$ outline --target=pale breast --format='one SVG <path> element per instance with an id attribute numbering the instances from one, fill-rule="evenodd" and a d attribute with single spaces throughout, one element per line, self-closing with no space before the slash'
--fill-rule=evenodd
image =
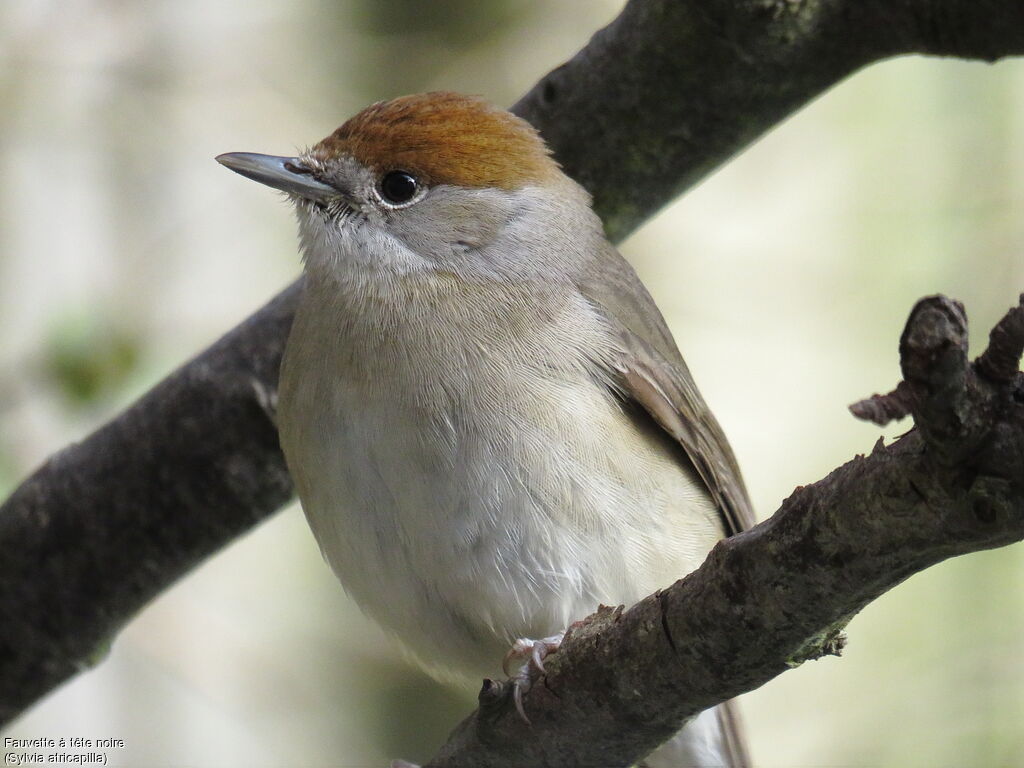
<path id="1" fill-rule="evenodd" d="M 477 350 L 454 361 L 444 339 L 420 338 L 401 353 L 376 351 L 390 368 L 371 378 L 353 376 L 339 361 L 361 343 L 333 329 L 308 342 L 323 366 L 296 365 L 291 343 L 282 378 L 280 413 L 282 443 L 305 511 L 327 561 L 362 608 L 395 634 L 418 656 L 473 676 L 494 673 L 509 642 L 517 636 L 548 636 L 605 603 L 631 603 L 693 569 L 723 532 L 717 514 L 701 486 L 658 432 L 625 410 L 580 346 L 604 342 L 566 333 L 546 365 L 537 365 L 539 351 L 522 331 L 509 341 L 477 334 Z"/>

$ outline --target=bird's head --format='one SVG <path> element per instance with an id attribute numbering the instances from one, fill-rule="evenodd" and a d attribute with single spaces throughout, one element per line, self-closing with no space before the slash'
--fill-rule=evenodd
<path id="1" fill-rule="evenodd" d="M 584 191 L 564 175 L 535 129 L 525 121 L 481 99 L 444 91 L 402 97 L 367 107 L 313 147 L 293 158 L 235 152 L 218 156 L 217 160 L 236 172 L 287 193 L 296 204 L 307 269 L 337 271 L 358 269 L 403 274 L 437 270 L 471 279 L 504 278 L 551 270 L 552 252 L 572 262 L 570 251 L 586 247 L 586 233 L 601 230 Z"/>

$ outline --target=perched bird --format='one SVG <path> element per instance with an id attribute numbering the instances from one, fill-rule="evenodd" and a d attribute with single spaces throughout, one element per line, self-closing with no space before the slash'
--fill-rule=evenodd
<path id="1" fill-rule="evenodd" d="M 631 604 L 696 568 L 716 541 L 751 524 L 751 511 L 736 463 L 720 427 L 705 405 L 657 307 L 631 268 L 606 238 L 586 191 L 564 174 L 535 130 L 521 119 L 478 98 L 437 91 L 370 105 L 298 158 L 230 152 L 217 158 L 225 167 L 289 194 L 296 207 L 306 279 L 282 365 L 278 409 L 281 443 L 303 507 L 326 559 L 352 597 L 434 674 L 473 679 L 495 675 L 508 648 L 518 637 L 517 651 L 539 655 L 558 646 L 558 633 L 602 604 Z M 740 765 L 746 761 L 732 711 L 726 705 L 700 715 L 648 761 L 649 765 Z"/>

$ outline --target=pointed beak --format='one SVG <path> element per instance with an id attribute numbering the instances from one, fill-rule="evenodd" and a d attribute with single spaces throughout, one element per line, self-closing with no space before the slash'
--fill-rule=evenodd
<path id="1" fill-rule="evenodd" d="M 271 187 L 299 197 L 322 203 L 338 197 L 342 194 L 339 190 L 314 178 L 311 169 L 305 166 L 299 158 L 274 156 L 252 153 L 225 153 L 215 158 L 219 163 L 241 175 Z"/>

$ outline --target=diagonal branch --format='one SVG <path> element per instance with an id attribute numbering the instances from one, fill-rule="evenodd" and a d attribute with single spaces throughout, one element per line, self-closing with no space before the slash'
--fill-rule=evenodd
<path id="1" fill-rule="evenodd" d="M 768 521 L 718 544 L 701 568 L 625 612 L 605 607 L 571 629 L 560 651 L 546 660 L 543 680 L 536 681 L 523 703 L 533 726 L 517 716 L 505 686 L 487 680 L 479 696 L 480 708 L 455 730 L 430 767 L 487 766 L 501 768 L 563 765 L 629 766 L 675 732 L 686 719 L 713 705 L 760 686 L 791 667 L 840 649 L 842 627 L 867 604 L 909 576 L 949 557 L 1008 544 L 1024 539 L 1024 375 L 1016 372 L 1024 342 L 1024 296 L 994 331 L 990 349 L 972 366 L 967 363 L 966 320 L 961 306 L 940 296 L 921 300 L 910 315 L 900 352 L 917 428 L 888 447 L 879 442 L 868 457 L 857 457 L 814 485 L 798 488 Z M 987 373 L 993 356 L 1005 364 L 997 377 Z"/>
<path id="2" fill-rule="evenodd" d="M 47 461 L 0 508 L 0 724 L 9 720 L 36 699 L 97 659 L 121 626 L 150 599 L 219 548 L 282 506 L 292 494 L 271 418 L 279 361 L 299 288 L 296 283 L 101 429 Z M 991 59 L 1024 51 L 1024 6 L 1016 0 L 905 0 L 631 0 L 616 21 L 598 33 L 578 55 L 539 82 L 513 109 L 538 125 L 569 173 L 588 187 L 612 237 L 620 240 L 663 205 L 815 96 L 863 65 L 894 54 L 917 52 Z"/>

